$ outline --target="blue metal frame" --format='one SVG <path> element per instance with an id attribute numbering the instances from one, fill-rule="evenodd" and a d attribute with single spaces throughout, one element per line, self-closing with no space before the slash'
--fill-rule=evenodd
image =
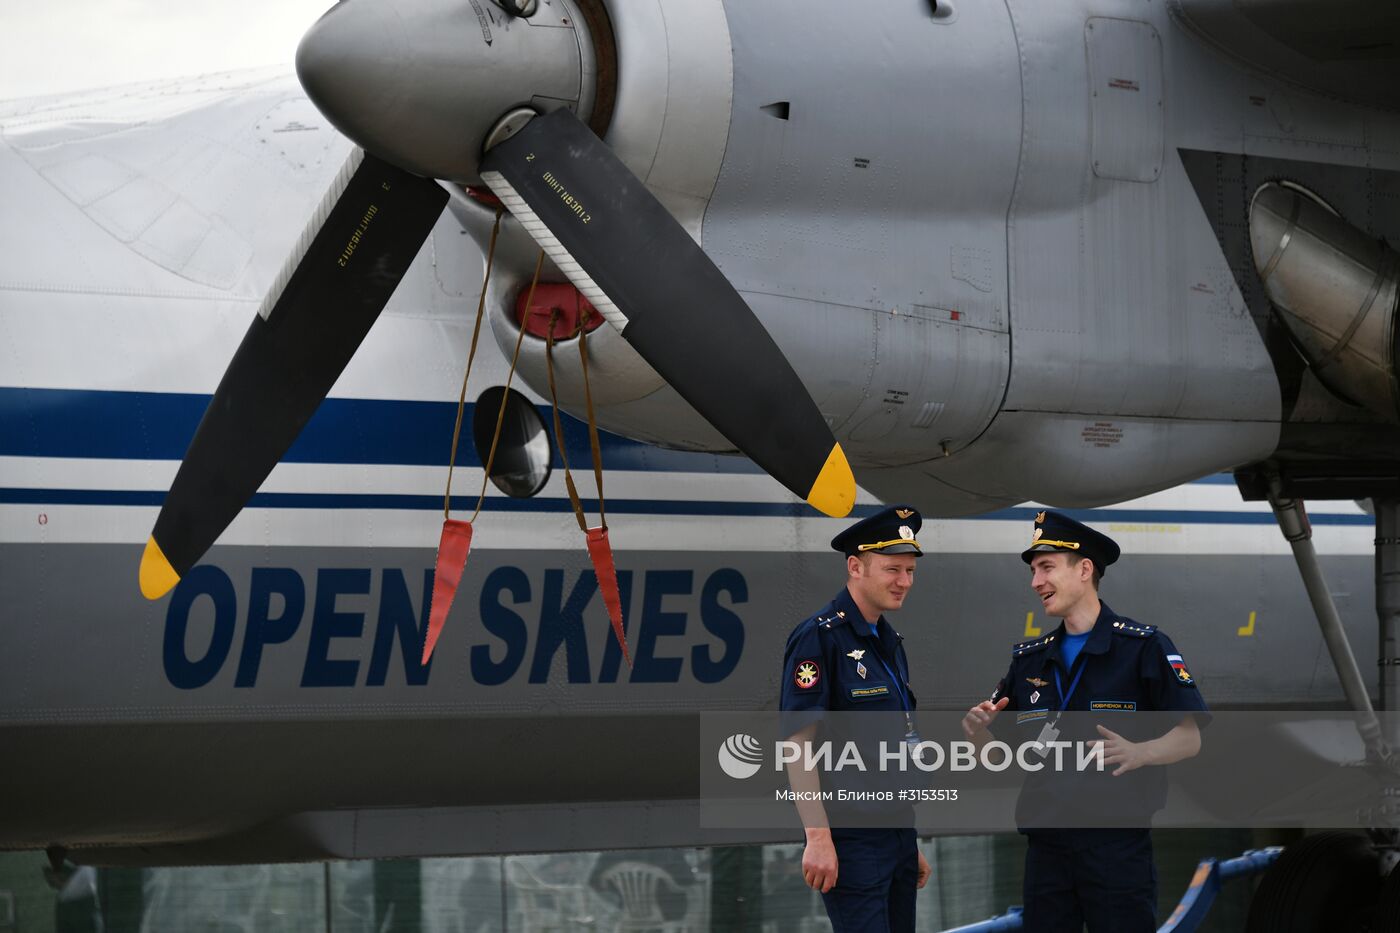
<path id="1" fill-rule="evenodd" d="M 1223 862 L 1208 858 L 1200 862 L 1190 886 L 1169 919 L 1160 927 L 1158 933 L 1193 933 L 1204 920 L 1223 883 L 1232 879 L 1261 872 L 1274 862 L 1283 851 L 1283 847 L 1272 847 L 1260 850 L 1251 850 L 1238 857 Z"/>
<path id="2" fill-rule="evenodd" d="M 1190 885 L 1170 917 L 1159 929 L 1157 933 L 1194 933 L 1204 920 L 1222 886 L 1226 881 L 1262 872 L 1277 859 L 1283 850 L 1282 846 L 1256 850 L 1250 850 L 1238 857 L 1222 861 L 1212 858 L 1205 859 L 1200 862 Z M 984 921 L 947 930 L 942 933 L 1011 933 L 1022 930 L 1022 906 L 1010 907 L 1006 914 Z"/>

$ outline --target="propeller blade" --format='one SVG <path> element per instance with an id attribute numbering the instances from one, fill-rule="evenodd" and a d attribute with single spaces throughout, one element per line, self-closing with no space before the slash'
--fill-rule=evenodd
<path id="1" fill-rule="evenodd" d="M 480 176 L 570 280 L 677 392 L 733 444 L 786 487 L 829 516 L 844 517 L 854 505 L 855 481 L 842 449 L 790 364 L 736 290 L 663 206 L 588 127 L 565 108 L 531 120 L 522 130 L 487 152 Z"/>
<path id="2" fill-rule="evenodd" d="M 331 187 L 236 352 L 201 421 L 148 540 L 140 569 L 140 589 L 148 599 L 160 599 L 203 555 L 270 474 L 334 384 L 392 294 L 439 217 L 449 195 L 437 182 L 411 174 L 355 149 Z"/>

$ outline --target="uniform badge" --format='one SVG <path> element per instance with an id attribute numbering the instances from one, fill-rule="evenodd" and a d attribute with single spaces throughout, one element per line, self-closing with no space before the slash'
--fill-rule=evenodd
<path id="1" fill-rule="evenodd" d="M 1047 686 L 1049 682 L 1037 677 L 1029 677 L 1025 680 L 1036 688 Z"/>
<path id="2" fill-rule="evenodd" d="M 910 541 L 914 540 L 915 536 L 913 531 L 908 525 L 898 527 L 898 534 L 902 540 Z"/>
<path id="3" fill-rule="evenodd" d="M 819 667 L 815 660 L 805 660 L 798 664 L 794 673 L 794 681 L 797 687 L 804 689 L 809 689 L 815 686 L 820 678 Z"/>
<path id="4" fill-rule="evenodd" d="M 910 517 L 914 514 L 914 510 L 910 509 L 896 509 L 895 511 L 898 518 L 902 520 L 908 519 Z"/>
<path id="5" fill-rule="evenodd" d="M 856 670 L 859 676 L 863 679 L 865 679 L 867 675 L 867 669 L 861 661 L 857 661 Z"/>
<path id="6" fill-rule="evenodd" d="M 847 656 L 857 661 L 861 661 L 865 652 L 865 649 L 856 649 L 847 653 Z"/>
<path id="7" fill-rule="evenodd" d="M 1186 667 L 1182 658 L 1179 654 L 1171 654 L 1167 656 L 1168 662 L 1174 671 L 1179 681 L 1185 685 L 1193 685 L 1194 681 Z"/>
<path id="8" fill-rule="evenodd" d="M 1029 698 L 1031 703 L 1037 703 L 1040 696 L 1039 689 L 1031 693 Z"/>
<path id="9" fill-rule="evenodd" d="M 1040 511 L 1036 516 L 1034 520 L 1036 524 L 1040 524 L 1044 522 L 1046 518 L 1046 511 Z"/>
<path id="10" fill-rule="evenodd" d="M 1033 531 L 1032 539 L 1033 543 L 1039 541 L 1043 536 L 1044 532 L 1043 528 L 1037 527 Z"/>

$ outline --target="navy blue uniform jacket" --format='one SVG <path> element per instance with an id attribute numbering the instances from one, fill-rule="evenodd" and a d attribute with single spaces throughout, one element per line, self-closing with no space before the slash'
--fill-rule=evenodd
<path id="1" fill-rule="evenodd" d="M 874 635 L 847 590 L 843 587 L 830 603 L 797 626 L 790 635 L 785 648 L 780 708 L 783 739 L 808 725 L 824 721 L 828 712 L 866 714 L 843 718 L 835 729 L 828 719 L 813 741 L 854 742 L 871 771 L 865 775 L 841 772 L 841 787 L 860 790 L 910 786 L 910 775 L 879 771 L 879 744 L 904 742 L 917 701 L 909 685 L 909 667 L 901 637 L 882 616 Z M 892 809 L 911 811 L 910 805 L 904 803 Z"/>
<path id="2" fill-rule="evenodd" d="M 994 723 L 997 737 L 1009 742 L 1033 741 L 1058 710 L 1081 714 L 1061 723 L 1061 741 L 1093 741 L 1101 738 L 1092 725 L 1098 724 L 1135 742 L 1159 737 L 1181 720 L 1181 716 L 1143 715 L 1171 711 L 1196 713 L 1198 725 L 1205 726 L 1210 718 L 1206 703 L 1175 646 L 1161 630 L 1117 615 L 1106 603 L 1101 603 L 1101 612 L 1076 661 L 1074 672 L 1067 669 L 1060 648 L 1066 633 L 1063 623 L 1053 633 L 1014 646 L 1009 669 L 990 699 L 1011 698 L 1006 709 Z M 1110 765 L 1103 773 L 1056 772 L 1049 768 L 1027 776 L 1017 807 L 1017 822 L 1022 828 L 1094 825 L 1148 826 L 1152 813 L 1166 803 L 1166 769 L 1147 766 L 1115 778 Z M 1082 675 L 1066 706 L 1059 691 L 1068 692 L 1082 665 Z M 1006 720 L 1014 717 L 1015 729 L 1006 728 Z"/>

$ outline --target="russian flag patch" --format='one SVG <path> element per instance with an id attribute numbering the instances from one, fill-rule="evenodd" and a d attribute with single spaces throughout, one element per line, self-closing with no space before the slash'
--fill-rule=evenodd
<path id="1" fill-rule="evenodd" d="M 1186 685 L 1194 685 L 1194 680 L 1187 669 L 1183 659 L 1179 654 L 1168 654 L 1167 661 L 1174 671 L 1179 681 Z"/>

